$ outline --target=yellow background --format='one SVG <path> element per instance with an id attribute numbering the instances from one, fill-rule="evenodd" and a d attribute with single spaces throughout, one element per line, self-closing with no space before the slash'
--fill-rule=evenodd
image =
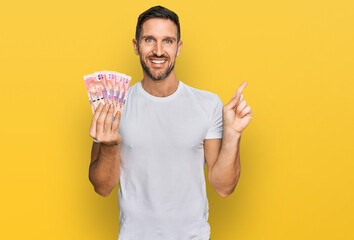
<path id="1" fill-rule="evenodd" d="M 354 239 L 354 165 L 353 161 L 354 83 L 353 65 L 354 61 L 354 2 L 349 0 L 330 1 L 326 0 L 298 1 L 268 0 L 242 1 L 145 1 L 82 0 L 74 1 L 14 0 L 2 2 L 0 10 L 1 29 L 0 48 L 1 84 L 1 222 L 0 239 L 71 239 L 100 240 L 117 239 L 119 229 L 118 218 L 118 195 L 116 187 L 107 199 L 96 194 L 88 179 L 88 171 L 92 140 L 88 134 L 92 115 L 82 76 L 102 69 L 113 70 L 131 75 L 133 84 L 142 79 L 142 72 L 138 57 L 134 54 L 132 44 L 138 15 L 149 7 L 161 4 L 175 11 L 180 17 L 182 38 L 184 45 L 176 64 L 177 78 L 191 86 L 217 93 L 226 104 L 242 81 L 249 81 L 243 95 L 255 115 L 241 137 L 241 177 L 234 193 L 225 199 L 218 196 L 207 181 L 207 189 L 210 207 L 211 240 L 290 239 Z"/>

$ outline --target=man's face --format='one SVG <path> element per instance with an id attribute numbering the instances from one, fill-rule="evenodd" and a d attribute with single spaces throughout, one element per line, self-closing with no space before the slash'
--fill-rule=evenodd
<path id="1" fill-rule="evenodd" d="M 135 38 L 133 41 L 135 53 L 140 56 L 140 61 L 144 71 L 152 80 L 161 80 L 167 77 L 174 68 L 176 58 L 179 54 L 182 46 L 182 42 L 177 43 L 177 27 L 174 22 L 168 19 L 152 18 L 143 23 L 139 46 Z"/>

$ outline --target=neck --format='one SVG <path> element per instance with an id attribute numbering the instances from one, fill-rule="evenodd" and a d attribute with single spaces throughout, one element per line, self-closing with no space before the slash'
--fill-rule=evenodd
<path id="1" fill-rule="evenodd" d="M 144 77 L 142 81 L 141 80 L 141 84 L 144 90 L 150 94 L 157 97 L 166 97 L 172 94 L 177 90 L 179 82 L 176 77 L 174 70 L 172 70 L 168 77 L 165 78 L 161 80 L 155 80 L 151 79 L 144 71 Z"/>

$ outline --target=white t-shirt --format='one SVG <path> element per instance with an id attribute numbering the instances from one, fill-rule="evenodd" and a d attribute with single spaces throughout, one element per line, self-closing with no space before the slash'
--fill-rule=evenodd
<path id="1" fill-rule="evenodd" d="M 139 82 L 129 88 L 127 99 L 120 122 L 119 131 L 122 137 L 120 175 L 118 195 L 119 207 L 119 219 L 120 227 L 118 240 L 210 240 L 210 226 L 208 222 L 209 210 L 204 172 L 205 163 L 203 139 L 222 138 L 222 101 L 216 94 L 190 87 L 179 80 L 178 89 L 168 97 L 155 97 L 144 90 Z"/>

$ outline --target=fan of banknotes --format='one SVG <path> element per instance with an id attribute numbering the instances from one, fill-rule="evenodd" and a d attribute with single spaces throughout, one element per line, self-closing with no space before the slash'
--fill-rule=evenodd
<path id="1" fill-rule="evenodd" d="M 127 94 L 131 81 L 131 77 L 127 75 L 113 71 L 105 71 L 94 72 L 93 74 L 85 75 L 84 78 L 85 84 L 92 110 L 94 113 L 100 102 L 103 104 L 109 103 L 115 106 L 115 110 L 114 114 L 118 111 L 122 112 L 126 99 Z"/>

